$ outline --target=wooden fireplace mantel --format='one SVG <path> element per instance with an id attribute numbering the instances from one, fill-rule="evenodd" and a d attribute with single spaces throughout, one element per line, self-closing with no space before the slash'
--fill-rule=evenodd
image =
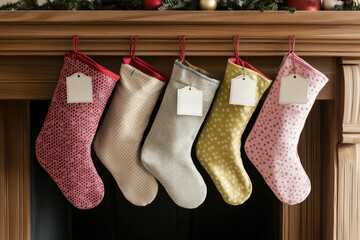
<path id="1" fill-rule="evenodd" d="M 0 240 L 30 240 L 29 173 L 29 99 L 51 99 L 61 67 L 64 52 L 72 50 L 72 35 L 76 34 L 80 36 L 79 49 L 114 71 L 118 71 L 121 56 L 128 56 L 130 35 L 138 35 L 137 54 L 169 75 L 173 60 L 178 54 L 178 35 L 186 35 L 186 56 L 199 65 L 212 70 L 221 79 L 226 58 L 233 56 L 232 35 L 240 35 L 240 54 L 271 78 L 275 77 L 281 58 L 288 50 L 288 36 L 294 34 L 296 38 L 296 52 L 329 77 L 330 81 L 320 94 L 309 117 L 300 140 L 299 151 L 304 166 L 312 182 L 312 193 L 305 202 L 296 206 L 282 205 L 281 212 L 280 233 L 283 240 L 310 239 L 354 240 L 360 238 L 360 204 L 359 199 L 360 183 L 360 14 L 356 12 L 333 12 L 327 11 L 290 13 L 286 12 L 228 11 L 171 11 L 165 12 L 147 11 L 0 11 Z"/>
<path id="2" fill-rule="evenodd" d="M 85 53 L 93 55 L 110 56 L 127 55 L 129 38 L 131 34 L 139 34 L 138 54 L 152 56 L 178 56 L 177 36 L 184 33 L 187 37 L 187 55 L 198 56 L 230 56 L 233 52 L 231 38 L 235 33 L 240 35 L 240 54 L 246 56 L 282 56 L 287 49 L 287 36 L 295 33 L 297 40 L 296 50 L 299 55 L 314 56 L 360 56 L 359 39 L 360 25 L 360 15 L 356 12 L 333 12 L 329 11 L 313 12 L 299 11 L 293 14 L 280 11 L 276 12 L 268 11 L 264 12 L 250 11 L 169 11 L 165 12 L 151 11 L 15 11 L 8 12 L 0 11 L 0 24 L 1 28 L 0 43 L 0 55 L 28 55 L 32 56 L 55 55 L 61 55 L 69 49 L 72 34 L 78 34 L 81 38 L 81 48 Z"/>

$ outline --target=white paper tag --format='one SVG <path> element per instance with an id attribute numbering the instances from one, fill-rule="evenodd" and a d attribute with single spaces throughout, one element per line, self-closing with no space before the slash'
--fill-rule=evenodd
<path id="1" fill-rule="evenodd" d="M 256 82 L 246 75 L 240 75 L 235 78 L 231 79 L 231 85 L 229 103 L 235 105 L 255 106 L 256 90 Z"/>
<path id="2" fill-rule="evenodd" d="M 67 102 L 70 103 L 92 103 L 93 101 L 92 82 L 92 78 L 82 73 L 76 73 L 66 78 L 67 98 Z"/>
<path id="3" fill-rule="evenodd" d="M 282 104 L 306 104 L 307 100 L 308 88 L 308 79 L 304 78 L 297 74 L 295 75 L 296 77 L 295 78 L 293 73 L 289 75 L 281 78 L 280 86 L 280 90 L 279 103 Z"/>
<path id="4" fill-rule="evenodd" d="M 177 115 L 201 116 L 202 116 L 203 108 L 203 91 L 190 86 L 187 86 L 181 89 L 178 89 L 177 96 Z"/>

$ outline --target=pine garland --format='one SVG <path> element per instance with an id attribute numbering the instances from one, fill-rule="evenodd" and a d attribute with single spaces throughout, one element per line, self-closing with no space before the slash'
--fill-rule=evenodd
<path id="1" fill-rule="evenodd" d="M 48 0 L 43 4 L 39 6 L 36 0 L 19 0 L 14 3 L 8 3 L 0 6 L 0 10 L 142 10 L 142 0 Z"/>
<path id="2" fill-rule="evenodd" d="M 360 10 L 359 1 L 359 0 L 342 0 L 343 4 L 341 5 L 335 5 L 335 10 L 343 10 L 354 11 L 358 11 Z"/>
<path id="3" fill-rule="evenodd" d="M 217 10 L 261 10 L 259 11 L 272 10 L 274 11 L 279 10 L 286 10 L 292 12 L 296 9 L 289 8 L 283 5 L 283 0 L 218 0 Z M 160 7 L 159 10 L 199 10 L 199 1 L 189 0 L 163 0 L 163 6 Z"/>
<path id="4" fill-rule="evenodd" d="M 163 5 L 158 9 L 161 10 L 195 10 L 199 8 L 199 1 L 189 0 L 163 0 Z"/>
<path id="5" fill-rule="evenodd" d="M 18 0 L 17 2 L 5 4 L 0 6 L 0 10 L 142 10 L 142 0 L 47 0 L 43 5 L 38 5 L 37 0 Z M 263 11 L 268 10 L 287 10 L 293 13 L 294 9 L 284 7 L 283 0 L 218 0 L 217 10 L 259 10 Z M 158 10 L 199 10 L 199 0 L 163 0 L 163 4 Z"/>
<path id="6" fill-rule="evenodd" d="M 243 0 L 218 0 L 217 5 L 217 10 L 241 10 L 243 4 Z"/>

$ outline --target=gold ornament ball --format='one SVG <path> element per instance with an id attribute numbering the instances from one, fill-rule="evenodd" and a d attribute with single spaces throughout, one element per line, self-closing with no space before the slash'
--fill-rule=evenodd
<path id="1" fill-rule="evenodd" d="M 217 7 L 217 0 L 200 0 L 200 8 L 203 10 L 215 10 Z"/>

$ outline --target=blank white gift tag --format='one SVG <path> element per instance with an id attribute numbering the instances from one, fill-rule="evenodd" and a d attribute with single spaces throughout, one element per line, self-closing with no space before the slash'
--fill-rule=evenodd
<path id="1" fill-rule="evenodd" d="M 290 74 L 290 75 L 281 78 L 280 87 L 280 92 L 279 103 L 282 104 L 306 104 L 307 100 L 308 88 L 308 79 L 304 78 L 297 74 L 295 75 L 296 77 L 294 78 L 294 74 Z"/>
<path id="2" fill-rule="evenodd" d="M 203 108 L 203 91 L 190 86 L 185 87 L 177 90 L 177 115 L 202 116 Z"/>
<path id="3" fill-rule="evenodd" d="M 229 103 L 235 105 L 255 106 L 256 90 L 256 82 L 246 75 L 240 75 L 235 78 L 231 79 L 231 85 Z"/>
<path id="4" fill-rule="evenodd" d="M 67 98 L 67 102 L 70 103 L 92 103 L 93 101 L 92 82 L 92 78 L 82 73 L 76 73 L 66 78 Z"/>

